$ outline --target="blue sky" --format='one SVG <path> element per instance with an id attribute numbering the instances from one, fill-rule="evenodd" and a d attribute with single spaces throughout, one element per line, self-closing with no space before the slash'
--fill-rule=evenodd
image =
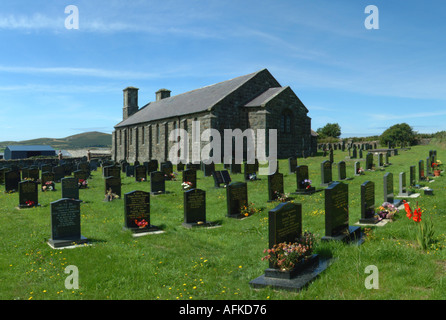
<path id="1" fill-rule="evenodd" d="M 339 123 L 344 137 L 380 134 L 392 124 L 407 122 L 417 132 L 430 133 L 445 130 L 446 108 L 446 48 L 444 15 L 446 3 L 438 0 L 424 1 L 392 0 L 371 1 L 301 0 L 223 0 L 99 1 L 54 0 L 24 1 L 17 0 L 2 3 L 0 16 L 0 140 L 22 140 L 43 137 L 60 138 L 87 131 L 113 132 L 113 128 L 122 118 L 122 89 L 128 86 L 139 87 L 139 106 L 155 99 L 156 90 L 167 87 L 174 95 L 267 68 L 282 86 L 289 85 L 308 108 L 314 131 L 328 123 Z M 73 4 L 79 9 L 79 30 L 65 28 L 65 8 Z M 369 15 L 363 11 L 371 4 L 379 8 L 379 29 L 366 30 L 364 22 Z"/>

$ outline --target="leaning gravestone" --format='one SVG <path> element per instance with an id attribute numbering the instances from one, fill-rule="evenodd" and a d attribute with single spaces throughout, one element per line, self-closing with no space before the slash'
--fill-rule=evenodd
<path id="1" fill-rule="evenodd" d="M 76 178 L 72 177 L 66 177 L 61 179 L 62 198 L 75 199 L 79 200 L 79 186 L 78 181 Z"/>
<path id="2" fill-rule="evenodd" d="M 242 206 L 248 206 L 248 201 L 247 182 L 233 182 L 226 187 L 227 207 L 227 217 L 236 218 L 245 218 L 241 213 Z"/>
<path id="3" fill-rule="evenodd" d="M 374 224 L 378 222 L 375 216 L 375 186 L 374 182 L 370 181 L 365 181 L 361 186 L 361 199 L 360 203 L 361 207 L 361 219 L 358 221 L 362 224 Z"/>
<path id="4" fill-rule="evenodd" d="M 153 195 L 166 193 L 165 192 L 165 175 L 163 172 L 157 171 L 153 171 L 155 172 L 151 172 L 150 177 L 151 194 Z"/>
<path id="5" fill-rule="evenodd" d="M 159 228 L 155 226 L 151 225 L 150 212 L 150 194 L 151 193 L 137 190 L 124 194 L 124 220 L 125 218 L 124 228 L 130 230 L 133 234 L 151 233 L 159 230 Z"/>
<path id="6" fill-rule="evenodd" d="M 206 221 L 206 191 L 199 189 L 190 189 L 192 190 L 185 191 L 183 196 L 184 198 L 184 219 L 183 226 L 188 228 L 197 227 L 208 226 L 212 223 Z"/>
<path id="7" fill-rule="evenodd" d="M 275 173 L 270 175 L 268 175 L 268 201 L 274 201 L 278 199 L 276 198 L 282 197 L 284 194 L 284 181 L 283 174 L 278 172 Z"/>
<path id="8" fill-rule="evenodd" d="M 326 187 L 331 183 L 332 183 L 332 164 L 330 161 L 326 160 L 321 163 L 321 186 Z"/>
<path id="9" fill-rule="evenodd" d="M 321 239 L 325 241 L 332 240 L 348 242 L 354 240 L 359 240 L 361 237 L 361 229 L 357 226 L 349 226 L 349 216 L 348 193 L 348 185 L 341 182 L 335 182 L 325 189 L 325 236 Z"/>
<path id="10" fill-rule="evenodd" d="M 80 210 L 80 200 L 72 199 L 61 199 L 51 203 L 51 239 L 48 240 L 48 244 L 53 248 L 60 248 L 75 245 L 86 243 L 88 239 L 81 235 Z"/>
<path id="11" fill-rule="evenodd" d="M 29 208 L 41 205 L 38 202 L 38 183 L 34 181 L 28 180 L 24 181 L 19 182 L 19 208 Z"/>

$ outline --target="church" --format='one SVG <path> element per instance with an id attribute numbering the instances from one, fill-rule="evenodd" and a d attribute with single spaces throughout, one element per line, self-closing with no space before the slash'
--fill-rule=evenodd
<path id="1" fill-rule="evenodd" d="M 155 159 L 159 162 L 169 161 L 169 150 L 178 142 L 169 140 L 169 133 L 176 129 L 183 129 L 191 134 L 194 121 L 199 121 L 201 131 L 208 129 L 216 129 L 223 138 L 225 129 L 239 129 L 243 131 L 247 129 L 263 129 L 267 132 L 271 129 L 276 129 L 277 139 L 277 159 L 316 155 L 317 143 L 317 135 L 311 128 L 311 118 L 307 115 L 309 111 L 289 86 L 281 86 L 266 68 L 256 72 L 176 95 L 171 95 L 171 90 L 161 89 L 155 93 L 155 101 L 149 102 L 139 109 L 138 94 L 139 89 L 134 87 L 128 87 L 123 90 L 123 120 L 116 125 L 112 137 L 112 157 L 114 161 L 126 160 L 131 163 L 137 161 L 142 162 Z M 202 141 L 202 146 L 210 143 Z M 189 140 L 192 135 L 188 134 Z"/>

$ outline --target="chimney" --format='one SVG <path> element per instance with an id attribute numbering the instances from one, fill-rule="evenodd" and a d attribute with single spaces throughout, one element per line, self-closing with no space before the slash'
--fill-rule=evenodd
<path id="1" fill-rule="evenodd" d="M 133 87 L 128 87 L 123 90 L 124 94 L 123 95 L 124 100 L 123 107 L 123 120 L 127 119 L 129 117 L 138 111 L 139 107 L 138 106 L 138 90 L 140 89 Z"/>
<path id="2" fill-rule="evenodd" d="M 156 101 L 159 101 L 166 98 L 169 98 L 170 96 L 171 91 L 166 89 L 161 89 L 156 92 Z"/>

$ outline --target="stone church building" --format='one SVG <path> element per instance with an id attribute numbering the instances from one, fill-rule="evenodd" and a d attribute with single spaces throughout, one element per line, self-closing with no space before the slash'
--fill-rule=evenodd
<path id="1" fill-rule="evenodd" d="M 311 120 L 308 116 L 308 110 L 289 86 L 282 87 L 266 68 L 260 71 L 180 94 L 171 96 L 171 91 L 163 88 L 156 92 L 156 100 L 148 103 L 139 109 L 138 102 L 138 88 L 130 87 L 124 88 L 123 120 L 116 125 L 112 137 L 112 157 L 114 161 L 126 160 L 131 163 L 137 160 L 141 162 L 156 159 L 160 162 L 168 160 L 170 148 L 178 142 L 169 141 L 169 132 L 177 128 L 185 129 L 189 134 L 189 141 L 191 138 L 192 121 L 200 121 L 200 132 L 211 127 L 219 131 L 223 141 L 224 129 L 239 129 L 243 131 L 249 128 L 254 129 L 277 129 L 277 155 L 279 159 L 298 156 L 316 154 L 317 144 L 317 134 L 311 130 Z M 210 142 L 202 142 L 203 146 Z M 189 149 L 193 147 L 189 142 Z"/>

